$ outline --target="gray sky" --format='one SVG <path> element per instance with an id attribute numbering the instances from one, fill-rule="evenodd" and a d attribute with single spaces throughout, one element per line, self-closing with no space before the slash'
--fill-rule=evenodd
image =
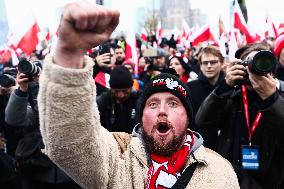
<path id="1" fill-rule="evenodd" d="M 13 11 L 10 11 L 10 18 L 13 18 L 12 26 L 18 26 L 22 24 L 21 18 L 23 18 L 23 12 L 31 10 L 41 26 L 49 26 L 52 30 L 56 29 L 58 23 L 60 12 L 64 4 L 73 0 L 27 0 L 23 1 L 17 0 L 5 0 L 6 2 Z M 261 32 L 264 30 L 266 14 L 269 14 L 275 22 L 277 27 L 281 21 L 284 22 L 284 13 L 281 8 L 284 4 L 284 0 L 269 0 L 269 5 L 267 0 L 246 0 L 249 19 L 249 24 L 255 31 Z M 121 11 L 120 25 L 117 30 L 136 30 L 140 21 L 145 18 L 137 17 L 137 8 L 141 7 L 145 7 L 145 9 L 149 9 L 154 6 L 159 7 L 159 0 L 105 0 L 105 1 L 109 7 L 117 9 Z M 227 28 L 229 30 L 230 16 L 230 2 L 233 0 L 190 0 L 193 8 L 200 8 L 202 13 L 207 14 L 207 22 L 213 27 L 217 25 L 219 16 L 223 18 Z"/>

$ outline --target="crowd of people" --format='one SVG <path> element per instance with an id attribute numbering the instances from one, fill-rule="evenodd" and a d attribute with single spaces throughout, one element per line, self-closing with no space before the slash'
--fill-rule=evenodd
<path id="1" fill-rule="evenodd" d="M 36 51 L 28 57 L 24 55 L 19 56 L 20 63 L 14 67 L 11 62 L 1 62 L 3 66 L 0 76 L 0 189 L 72 188 L 208 188 L 275 189 L 284 188 L 284 141 L 282 137 L 284 116 L 284 34 L 280 34 L 274 41 L 273 46 L 264 40 L 258 43 L 245 44 L 236 51 L 234 60 L 230 60 L 222 54 L 218 46 L 210 44 L 180 48 L 170 39 L 164 38 L 157 48 L 150 45 L 155 41 L 148 41 L 146 50 L 141 48 L 141 41 L 137 40 L 138 63 L 126 58 L 124 37 L 110 39 L 111 34 L 119 22 L 119 13 L 89 2 L 72 3 L 65 7 L 58 32 L 59 39 L 54 54 L 46 56 Z"/>

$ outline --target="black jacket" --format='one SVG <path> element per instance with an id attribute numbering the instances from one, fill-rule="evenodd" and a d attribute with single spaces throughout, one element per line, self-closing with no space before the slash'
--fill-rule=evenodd
<path id="1" fill-rule="evenodd" d="M 283 65 L 279 62 L 277 62 L 276 67 L 276 74 L 275 74 L 277 78 L 283 81 L 284 81 L 284 65 Z"/>
<path id="2" fill-rule="evenodd" d="M 103 93 L 99 96 L 97 97 L 97 101 L 98 107 L 100 114 L 100 118 L 102 126 L 103 126 L 111 132 L 121 132 L 132 133 L 132 131 L 137 122 L 136 107 L 140 93 L 134 90 L 133 89 L 129 97 L 125 102 L 121 103 L 117 103 L 114 98 L 111 91 L 108 91 Z"/>
<path id="3" fill-rule="evenodd" d="M 204 100 L 215 88 L 224 78 L 224 74 L 222 71 L 220 74 L 217 83 L 213 86 L 209 83 L 208 79 L 200 72 L 200 73 L 197 80 L 194 80 L 188 83 L 187 82 L 188 89 L 189 88 L 192 100 L 193 111 L 193 115 L 195 116 L 201 104 Z M 209 148 L 215 150 L 217 138 L 218 136 L 218 131 L 219 130 L 214 127 L 196 127 L 196 126 L 195 122 L 194 122 L 189 125 L 191 129 L 200 133 L 204 140 L 204 146 Z"/>
<path id="4" fill-rule="evenodd" d="M 278 91 L 270 97 L 263 102 L 255 93 L 248 93 L 249 109 L 251 126 L 258 111 L 262 112 L 262 117 L 251 141 L 252 145 L 257 145 L 259 148 L 259 156 L 260 169 L 257 171 L 246 171 L 241 169 L 241 145 L 249 145 L 248 134 L 248 130 L 245 119 L 241 91 L 237 88 L 233 89 L 226 85 L 224 81 L 207 97 L 200 107 L 196 117 L 196 123 L 198 126 L 202 125 L 219 128 L 221 132 L 218 139 L 217 152 L 229 160 L 232 164 L 239 178 L 239 181 L 241 188 L 252 188 L 253 184 L 256 188 L 284 188 L 284 140 L 283 136 L 284 132 L 284 103 L 283 92 Z M 248 182 L 252 184 L 248 186 Z M 241 185 L 247 185 L 244 187 Z"/>
<path id="5" fill-rule="evenodd" d="M 0 93 L 0 132 L 4 131 L 6 125 L 5 118 L 5 109 L 9 99 L 9 95 L 1 95 Z"/>
<path id="6" fill-rule="evenodd" d="M 65 183 L 71 183 L 70 188 L 74 186 L 77 187 L 77 184 L 66 174 L 60 169 L 44 154 L 40 150 L 44 148 L 44 145 L 42 139 L 39 128 L 39 122 L 38 117 L 37 106 L 32 107 L 29 105 L 35 103 L 37 104 L 36 100 L 37 92 L 35 91 L 36 95 L 33 102 L 28 93 L 23 92 L 18 89 L 12 92 L 8 103 L 5 112 L 5 120 L 11 127 L 15 126 L 23 128 L 23 136 L 19 142 L 15 153 L 16 159 L 19 165 L 19 169 L 22 177 L 26 179 L 44 183 L 54 184 Z"/>

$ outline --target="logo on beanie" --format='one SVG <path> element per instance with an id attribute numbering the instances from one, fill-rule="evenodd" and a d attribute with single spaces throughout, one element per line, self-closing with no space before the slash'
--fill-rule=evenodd
<path id="1" fill-rule="evenodd" d="M 178 83 L 178 81 L 176 81 L 171 78 L 166 78 L 168 79 L 159 79 L 153 80 L 152 85 L 153 83 L 153 87 L 156 86 L 165 86 L 169 89 L 173 90 L 177 90 L 182 93 L 182 95 L 186 97 L 186 92 L 185 88 Z"/>

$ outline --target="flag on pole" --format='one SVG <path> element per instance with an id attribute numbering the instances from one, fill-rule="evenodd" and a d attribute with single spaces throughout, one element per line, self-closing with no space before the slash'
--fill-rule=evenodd
<path id="1" fill-rule="evenodd" d="M 283 34 L 284 32 L 284 23 L 280 23 L 278 29 L 278 35 Z"/>
<path id="2" fill-rule="evenodd" d="M 223 21 L 221 17 L 220 15 L 218 23 L 219 27 L 219 39 L 225 32 L 226 34 L 225 26 Z"/>
<path id="3" fill-rule="evenodd" d="M 210 30 L 210 26 L 207 24 L 205 25 L 199 29 L 194 33 L 193 34 L 190 38 L 191 39 L 189 39 L 192 45 L 195 46 L 202 42 L 209 41 L 213 41 L 214 44 L 218 44 L 217 41 L 214 36 Z"/>
<path id="4" fill-rule="evenodd" d="M 182 32 L 182 38 L 185 38 L 183 39 L 188 40 L 189 36 L 193 33 L 192 32 L 189 26 L 185 20 L 184 18 L 182 21 L 182 28 L 183 32 L 182 30 L 183 34 Z"/>
<path id="5" fill-rule="evenodd" d="M 156 39 L 159 45 L 160 41 L 161 43 L 162 37 L 162 30 L 161 21 L 158 21 L 157 27 L 156 30 Z"/>
<path id="6" fill-rule="evenodd" d="M 257 34 L 251 29 L 250 29 L 246 23 L 246 22 L 242 13 L 239 5 L 237 0 L 235 0 L 234 3 L 234 15 L 233 26 L 238 29 L 244 34 L 246 38 L 246 42 L 248 43 L 252 43 L 256 42 L 260 40 L 260 36 Z"/>
<path id="7" fill-rule="evenodd" d="M 273 37 L 275 39 L 278 35 L 277 30 L 274 23 L 269 15 L 268 17 L 267 15 L 266 20 L 266 27 L 265 36 L 266 38 Z"/>
<path id="8" fill-rule="evenodd" d="M 19 48 L 27 55 L 29 55 L 35 50 L 38 43 L 39 42 L 38 37 L 37 35 L 40 30 L 39 26 L 36 21 L 32 26 L 22 37 L 17 46 L 17 48 Z"/>
<path id="9" fill-rule="evenodd" d="M 129 31 L 127 35 L 126 34 L 126 39 L 125 56 L 125 60 L 129 59 L 133 62 L 135 63 L 134 74 L 137 75 L 138 75 L 138 59 L 136 40 L 135 33 L 130 31 Z"/>
<path id="10" fill-rule="evenodd" d="M 223 57 L 227 57 L 228 55 L 227 49 L 228 41 L 228 36 L 227 34 L 223 32 L 221 36 L 219 37 L 219 41 L 218 41 L 220 52 L 222 53 Z"/>
<path id="11" fill-rule="evenodd" d="M 5 63 L 9 61 L 10 60 L 12 56 L 11 52 L 7 46 L 2 46 L 0 50 L 1 62 L 1 63 Z"/>
<path id="12" fill-rule="evenodd" d="M 236 35 L 236 31 L 235 33 L 234 28 L 231 28 L 231 29 L 228 45 L 229 51 L 228 56 L 230 61 L 234 59 L 235 59 L 235 52 L 237 51 L 238 47 L 238 45 Z"/>
<path id="13" fill-rule="evenodd" d="M 141 32 L 141 36 L 140 36 L 143 41 L 147 42 L 147 35 L 148 37 L 146 29 L 143 27 Z"/>
<path id="14" fill-rule="evenodd" d="M 15 51 L 13 50 L 15 49 L 10 48 L 11 56 L 12 60 L 12 64 L 13 66 L 17 66 L 19 64 L 19 60 L 17 56 Z"/>
<path id="15" fill-rule="evenodd" d="M 19 48 L 28 55 L 30 55 L 33 50 L 35 50 L 38 40 L 37 33 L 40 31 L 39 26 L 36 20 L 31 6 L 27 6 L 25 1 L 24 1 L 8 0 L 10 1 L 5 1 L 6 3 L 6 7 L 9 29 L 9 38 L 8 45 L 16 49 Z M 16 3 L 17 7 L 22 7 L 20 12 L 19 12 L 15 5 Z"/>

